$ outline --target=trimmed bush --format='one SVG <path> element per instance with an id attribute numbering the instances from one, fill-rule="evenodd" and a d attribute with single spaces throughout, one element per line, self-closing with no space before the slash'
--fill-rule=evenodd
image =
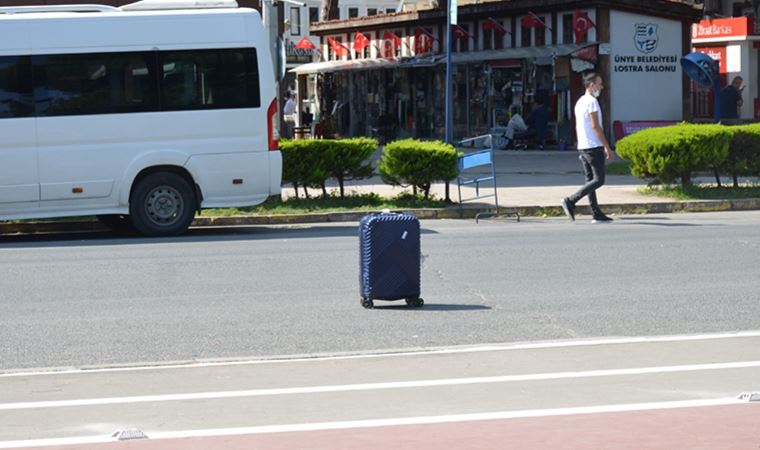
<path id="1" fill-rule="evenodd" d="M 377 140 L 364 138 L 336 140 L 329 139 L 309 140 L 280 140 L 280 147 L 283 157 L 283 181 L 290 183 L 294 186 L 297 198 L 299 187 L 303 187 L 305 196 L 308 197 L 308 188 L 321 188 L 323 196 L 327 196 L 326 181 L 331 177 L 337 179 L 340 189 L 340 196 L 344 197 L 344 184 L 346 180 L 369 178 L 373 175 L 373 169 L 368 160 L 377 148 Z"/>
<path id="2" fill-rule="evenodd" d="M 365 179 L 374 176 L 374 170 L 371 164 L 368 160 L 377 149 L 378 145 L 377 140 L 368 138 L 355 138 L 357 139 L 331 140 L 322 140 L 324 146 L 322 155 L 324 163 L 324 170 L 332 177 L 338 181 L 340 192 L 340 197 L 344 197 L 344 183 L 348 180 Z"/>
<path id="3" fill-rule="evenodd" d="M 727 127 L 732 134 L 732 138 L 727 158 L 718 168 L 718 172 L 731 175 L 734 187 L 739 187 L 738 176 L 760 176 L 760 124 L 751 124 L 749 125 Z"/>
<path id="4" fill-rule="evenodd" d="M 282 139 L 279 144 L 283 159 L 283 168 L 282 181 L 292 183 L 297 199 L 299 187 L 303 187 L 305 197 L 309 198 L 308 187 L 322 187 L 324 196 L 326 190 L 324 188 L 328 175 L 320 162 L 321 154 L 317 145 L 311 144 L 313 142 L 320 142 L 315 140 L 288 140 Z"/>
<path id="5" fill-rule="evenodd" d="M 415 196 L 419 188 L 424 194 L 425 198 L 429 198 L 430 189 L 434 181 L 450 181 L 458 176 L 457 153 L 453 146 L 439 141 L 420 141 L 412 139 L 407 139 L 390 143 L 383 148 L 383 155 L 378 167 L 380 175 L 385 182 L 392 185 L 405 187 L 412 186 Z"/>
<path id="6" fill-rule="evenodd" d="M 677 125 L 641 130 L 617 142 L 616 150 L 621 157 L 630 161 L 632 174 L 642 178 L 652 178 L 665 182 L 671 182 L 680 177 L 683 186 L 691 185 L 691 173 L 701 170 L 710 170 L 721 165 L 727 157 L 732 137 L 732 133 L 725 126 L 719 125 L 682 123 Z"/>

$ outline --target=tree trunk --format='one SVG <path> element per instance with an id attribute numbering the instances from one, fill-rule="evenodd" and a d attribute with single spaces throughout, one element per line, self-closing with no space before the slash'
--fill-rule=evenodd
<path id="1" fill-rule="evenodd" d="M 682 185 L 683 187 L 687 187 L 691 186 L 691 180 L 690 176 L 691 176 L 690 172 L 686 172 L 681 175 Z"/>
<path id="2" fill-rule="evenodd" d="M 717 168 L 714 168 L 714 174 L 716 181 L 717 185 L 720 189 L 721 185 L 720 174 Z"/>
<path id="3" fill-rule="evenodd" d="M 297 183 L 294 182 L 292 183 L 294 188 L 295 194 L 295 198 L 298 199 L 299 197 L 298 187 L 299 187 Z"/>

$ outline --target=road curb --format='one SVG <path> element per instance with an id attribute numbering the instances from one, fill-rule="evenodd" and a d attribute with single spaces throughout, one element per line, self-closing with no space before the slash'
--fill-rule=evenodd
<path id="1" fill-rule="evenodd" d="M 627 215 L 638 214 L 657 214 L 687 212 L 714 212 L 760 210 L 760 197 L 750 199 L 718 200 L 704 200 L 669 202 L 611 204 L 601 205 L 603 210 L 609 214 Z M 192 227 L 273 225 L 358 222 L 368 211 L 352 211 L 350 212 L 314 213 L 282 215 L 262 215 L 219 217 L 199 217 L 194 220 Z M 75 221 L 47 221 L 0 223 L 0 235 L 52 233 L 64 233 L 90 231 L 107 231 L 96 219 Z M 472 219 L 480 212 L 495 212 L 495 208 L 471 206 L 463 208 L 454 206 L 449 208 L 411 209 L 405 211 L 413 213 L 422 220 L 448 219 Z M 522 217 L 551 217 L 564 215 L 561 206 L 535 206 L 503 207 L 499 209 L 500 213 L 517 213 Z M 578 205 L 577 214 L 590 215 L 591 211 L 588 205 Z"/>

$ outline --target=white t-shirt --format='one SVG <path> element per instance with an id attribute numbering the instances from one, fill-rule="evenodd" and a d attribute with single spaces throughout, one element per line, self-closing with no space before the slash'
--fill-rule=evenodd
<path id="1" fill-rule="evenodd" d="M 580 150 L 589 149 L 597 147 L 602 147 L 603 143 L 598 138 L 592 127 L 591 113 L 596 111 L 600 127 L 602 126 L 602 112 L 598 100 L 588 93 L 581 97 L 577 102 L 574 109 L 576 120 L 576 131 L 578 142 L 577 148 Z"/>

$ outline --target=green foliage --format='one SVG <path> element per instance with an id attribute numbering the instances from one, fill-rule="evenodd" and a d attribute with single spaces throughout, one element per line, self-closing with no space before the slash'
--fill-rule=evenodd
<path id="1" fill-rule="evenodd" d="M 732 175 L 734 188 L 739 186 L 738 179 L 739 176 L 760 176 L 760 124 L 752 124 L 748 125 L 726 127 L 732 133 L 732 138 L 727 158 L 718 168 L 720 173 L 728 174 Z"/>
<path id="2" fill-rule="evenodd" d="M 324 170 L 332 177 L 338 180 L 340 191 L 340 196 L 344 197 L 344 182 L 348 180 L 363 179 L 372 177 L 374 173 L 374 169 L 368 160 L 377 149 L 378 143 L 375 139 L 363 138 L 357 138 L 355 139 L 347 139 L 335 141 L 329 140 L 323 140 L 325 148 L 322 151 L 324 166 Z"/>
<path id="3" fill-rule="evenodd" d="M 368 178 L 373 175 L 373 169 L 368 160 L 377 148 L 377 140 L 364 138 L 339 140 L 326 139 L 312 140 L 280 140 L 280 147 L 283 157 L 283 181 L 291 183 L 294 187 L 298 196 L 298 187 L 304 187 L 304 194 L 308 197 L 308 187 L 322 188 L 323 197 L 326 193 L 325 184 L 328 178 L 336 178 L 340 187 L 340 195 L 344 196 L 344 184 L 345 180 Z"/>
<path id="4" fill-rule="evenodd" d="M 691 184 L 691 175 L 694 171 L 711 169 L 721 165 L 727 158 L 732 137 L 731 133 L 725 126 L 719 125 L 695 124 L 682 123 L 677 125 L 641 130 L 617 142 L 616 151 L 621 157 L 630 161 L 632 174 L 642 178 L 653 178 L 660 181 L 670 182 L 680 177 L 683 186 Z"/>
<path id="5" fill-rule="evenodd" d="M 387 183 L 397 186 L 413 186 L 415 195 L 418 189 L 422 190 L 426 198 L 428 198 L 431 186 L 434 181 L 450 181 L 458 175 L 457 153 L 453 146 L 439 141 L 420 141 L 412 139 L 407 139 L 390 143 L 383 148 L 383 155 L 378 167 L 382 179 Z"/>

